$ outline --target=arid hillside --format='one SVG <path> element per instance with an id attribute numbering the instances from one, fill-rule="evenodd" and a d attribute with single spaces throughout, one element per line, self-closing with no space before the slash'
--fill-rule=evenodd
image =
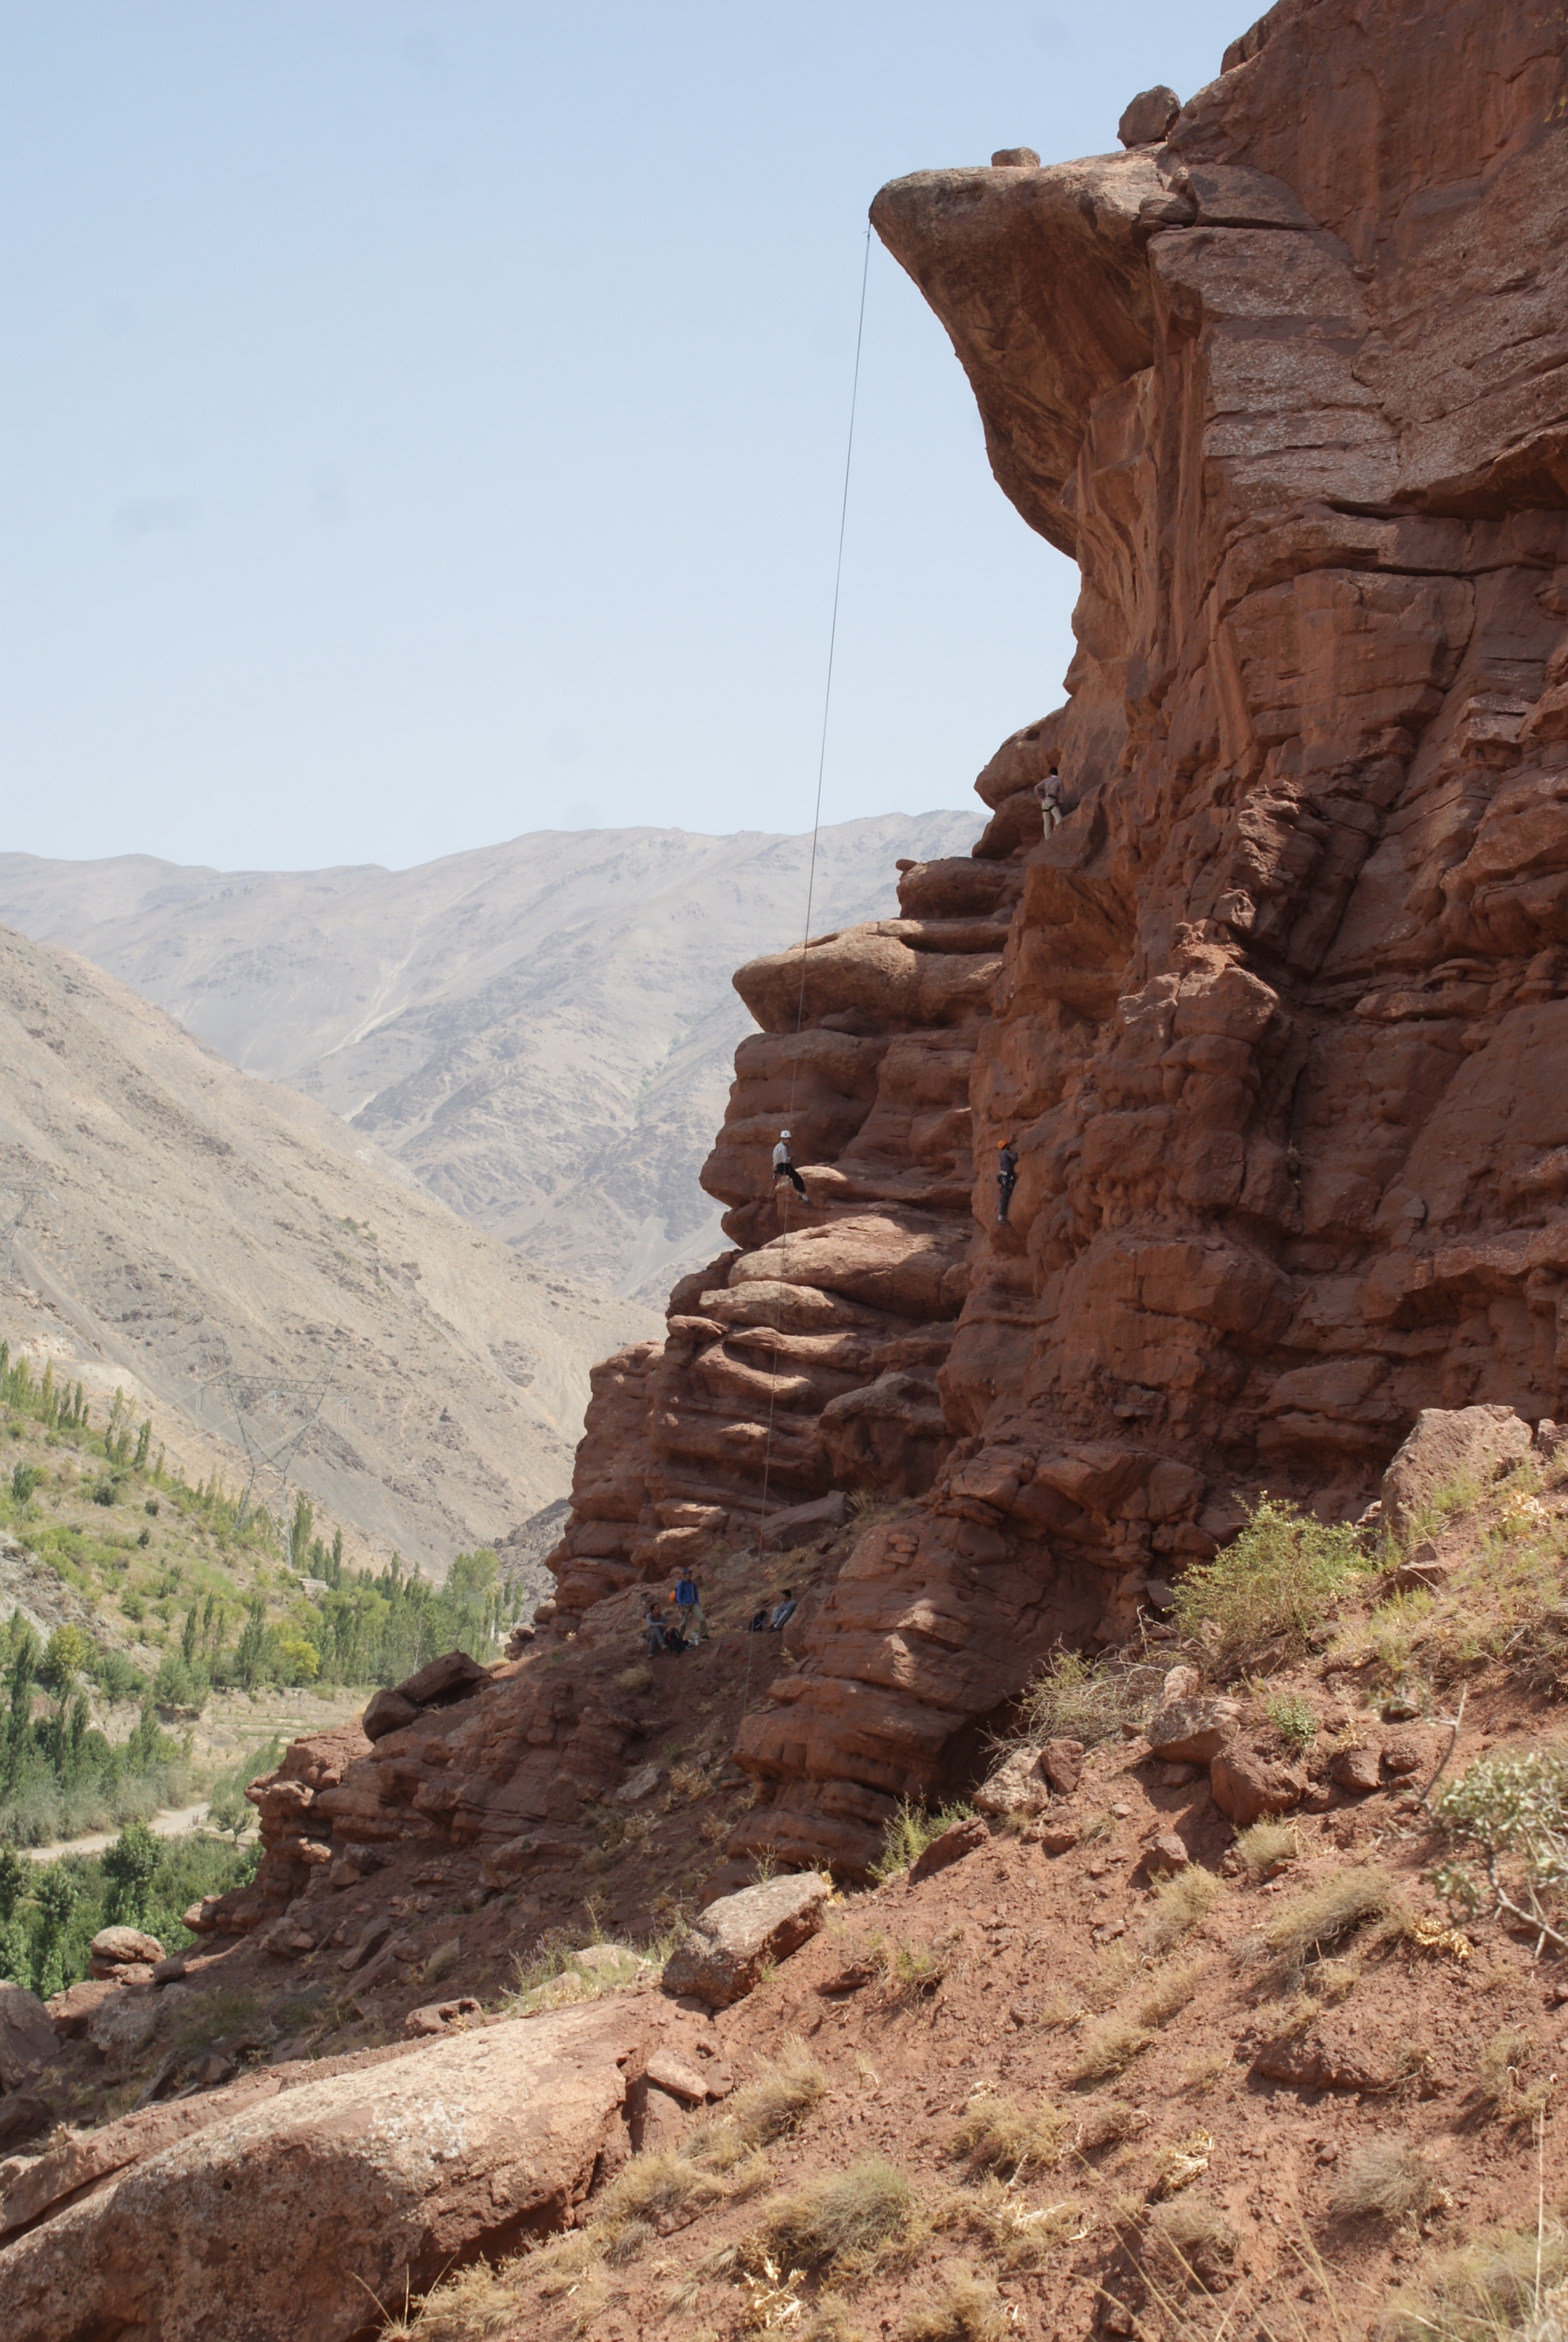
<path id="1" fill-rule="evenodd" d="M 289 1475 L 368 1547 L 440 1572 L 455 1551 L 494 1539 L 563 1493 L 595 1356 L 647 1324 L 645 1312 L 563 1278 L 546 1279 L 511 1249 L 463 1223 L 319 1105 L 237 1071 L 156 1008 L 83 960 L 0 930 L 0 1178 L 7 1192 L 8 1247 L 0 1247 L 0 1332 L 98 1393 L 122 1378 L 134 1406 L 161 1421 L 170 1410 L 226 1440 L 226 1457 L 171 1429 L 170 1447 L 233 1480 L 241 1433 L 230 1402 L 241 1396 L 251 1436 L 270 1450 L 285 1436 L 305 1387 L 332 1379 Z"/>
<path id="2" fill-rule="evenodd" d="M 660 1304 L 673 1277 L 710 1255 L 718 1215 L 696 1184 L 748 1016 L 730 981 L 739 961 L 801 936 L 811 838 L 746 832 L 727 838 L 653 830 L 536 834 L 399 873 L 370 866 L 306 873 L 216 873 L 133 856 L 85 865 L 0 855 L 0 917 L 29 936 L 85 953 L 245 1070 L 292 1085 L 352 1122 L 461 1216 L 514 1246 L 546 1271 Z M 820 933 L 891 906 L 894 861 L 967 850 L 970 817 L 944 813 L 830 825 L 819 839 L 812 926 Z"/>

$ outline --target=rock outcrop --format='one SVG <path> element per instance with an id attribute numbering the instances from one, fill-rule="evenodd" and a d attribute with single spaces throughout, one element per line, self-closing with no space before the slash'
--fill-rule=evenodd
<path id="1" fill-rule="evenodd" d="M 1568 1412 L 1568 417 L 1564 401 L 1563 45 L 1520 7 L 1286 0 L 1228 53 L 1220 78 L 1167 119 L 1163 91 L 1124 118 L 1125 152 L 1041 169 L 1019 148 L 992 167 L 926 173 L 884 189 L 872 217 L 946 325 L 976 393 L 1000 485 L 1084 573 L 1067 705 L 1005 741 L 976 784 L 990 819 L 971 856 L 900 867 L 901 915 L 753 963 L 735 980 L 756 1020 L 704 1177 L 734 1247 L 674 1290 L 664 1341 L 636 1343 L 599 1366 L 541 1642 L 453 1718 L 378 1712 L 376 1738 L 270 1847 L 263 1889 L 376 1836 L 478 1840 L 494 1882 L 569 1851 L 582 1798 L 620 1777 L 635 1734 L 616 1692 L 559 1694 L 540 1666 L 562 1635 L 624 1653 L 647 1583 L 770 1548 L 769 1519 L 833 1492 L 879 1500 L 835 1581 L 802 1610 L 735 1747 L 758 1793 L 729 1853 L 862 1874 L 900 1801 L 974 1782 L 991 1731 L 1054 1641 L 1121 1641 L 1147 1596 L 1235 1532 L 1238 1495 L 1264 1488 L 1354 1517 L 1423 1408 L 1508 1407 L 1531 1426 Z M 768 1151 L 787 1126 L 808 1199 L 772 1182 Z M 1014 1139 L 1019 1171 L 1007 1224 L 996 1219 L 995 1147 Z M 1356 55 L 1353 104 L 1323 60 Z"/>
<path id="2" fill-rule="evenodd" d="M 743 969 L 736 982 L 764 1031 L 741 1048 L 729 1116 L 704 1176 L 739 1249 L 675 1292 L 668 1336 L 600 1370 L 557 1596 L 567 1614 L 755 1520 L 764 1459 L 781 1498 L 853 1485 L 919 1495 L 918 1512 L 868 1530 L 738 1750 L 762 1792 L 742 1844 L 852 1871 L 866 1861 L 896 1800 L 967 1769 L 977 1735 L 1057 1635 L 1124 1634 L 1148 1578 L 1209 1554 L 1236 1526 L 1232 1492 L 1266 1485 L 1342 1515 L 1361 1509 L 1421 1409 L 1501 1404 L 1533 1420 L 1562 1411 L 1568 1348 L 1568 411 L 1563 402 L 1562 42 L 1530 9 L 1283 1 L 1164 128 L 1129 108 L 1126 153 L 1040 169 L 1024 158 L 895 181 L 873 206 L 874 224 L 944 322 L 980 403 L 994 470 L 1014 504 L 1084 572 L 1067 706 L 1007 743 L 979 782 L 993 817 L 972 858 L 903 873 L 904 916 Z M 812 1203 L 783 1226 L 768 1188 L 766 1146 L 788 1122 Z M 1009 1225 L 997 1226 L 988 1160 L 1007 1136 L 1021 1156 Z M 1033 785 L 1054 770 L 1065 816 L 1045 836 Z M 1323 59 L 1355 52 L 1353 105 Z"/>
<path id="3" fill-rule="evenodd" d="M 483 2250 L 497 2255 L 566 2223 L 594 2179 L 631 2154 L 632 2098 L 659 2031 L 646 2002 L 622 1998 L 351 2062 L 353 2070 L 266 2091 L 261 2079 L 204 2102 L 205 2120 L 182 2125 L 183 2107 L 150 2109 L 140 2135 L 117 2149 L 114 2128 L 89 2142 L 60 2177 L 69 2197 L 49 2200 L 47 2160 L 0 2202 L 7 2227 L 14 2210 L 40 2223 L 16 2237 L 4 2257 L 8 2342 L 76 2342 L 132 2330 L 157 2342 L 271 2342 L 297 2328 L 303 2304 L 315 2342 L 343 2342 L 379 2323 L 374 2305 L 396 2301 Z"/>

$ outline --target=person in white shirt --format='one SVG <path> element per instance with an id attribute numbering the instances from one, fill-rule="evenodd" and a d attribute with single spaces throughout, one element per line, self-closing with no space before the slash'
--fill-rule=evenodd
<path id="1" fill-rule="evenodd" d="M 791 1132 L 787 1129 L 783 1129 L 773 1152 L 773 1174 L 775 1183 L 782 1178 L 787 1178 L 792 1184 L 802 1200 L 809 1200 L 806 1188 L 793 1160 L 790 1145 Z"/>

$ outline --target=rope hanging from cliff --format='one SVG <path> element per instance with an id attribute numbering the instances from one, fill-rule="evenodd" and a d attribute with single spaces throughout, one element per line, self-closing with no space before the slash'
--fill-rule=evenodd
<path id="1" fill-rule="evenodd" d="M 801 969 L 786 1127 L 793 1126 L 800 1059 L 798 1042 L 804 1025 L 807 966 L 839 619 L 849 496 L 864 338 L 872 231 L 866 225 L 835 559 L 834 575 L 824 691 L 802 949 Z M 771 1458 L 776 1397 L 779 1325 L 776 1306 L 756 1556 L 759 1568 L 762 1563 L 771 1474 Z M 749 1709 L 753 1648 L 748 1636 L 746 1680 L 743 1699 L 743 1714 Z M 784 1235 L 789 1233 L 789 1196 L 785 1194 Z"/>

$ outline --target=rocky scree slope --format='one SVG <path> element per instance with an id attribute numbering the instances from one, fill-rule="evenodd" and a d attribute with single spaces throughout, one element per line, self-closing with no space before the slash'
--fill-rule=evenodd
<path id="1" fill-rule="evenodd" d="M 547 1274 L 661 1303 L 673 1276 L 709 1256 L 718 1231 L 695 1178 L 722 1106 L 730 1058 L 747 1020 L 728 979 L 744 952 L 799 936 L 811 838 L 748 833 L 724 838 L 644 829 L 532 835 L 398 873 L 369 866 L 306 873 L 217 873 L 135 856 L 83 864 L 0 855 L 0 916 L 35 938 L 77 949 L 156 1003 L 238 1066 L 295 1087 L 341 1114 L 454 1211 L 522 1252 Z M 964 842 L 962 814 L 940 813 L 831 825 L 822 832 L 814 876 L 818 916 L 824 925 L 872 916 L 887 900 L 894 857 L 952 852 Z"/>
<path id="2" fill-rule="evenodd" d="M 539 1272 L 414 1186 L 374 1146 L 295 1092 L 242 1075 L 155 1007 L 85 961 L 0 928 L 0 1048 L 8 1074 L 0 1105 L 0 1181 L 27 1210 L 11 1242 L 6 1329 L 56 1362 L 57 1379 L 85 1357 L 97 1387 L 124 1376 L 136 1406 L 194 1416 L 212 1433 L 238 1445 L 221 1376 L 306 1382 L 331 1368 L 331 1392 L 297 1456 L 290 1477 L 373 1547 L 441 1572 L 455 1551 L 485 1542 L 562 1493 L 584 1405 L 589 1360 L 646 1322 L 640 1308 Z M 289 1424 L 260 1410 L 251 1429 L 270 1444 Z"/>
<path id="3" fill-rule="evenodd" d="M 1315 4 L 1268 15 L 1154 145 L 1040 169 L 1025 156 L 897 180 L 876 198 L 872 220 L 943 320 L 974 386 L 1000 485 L 1084 573 L 1067 705 L 1004 745 L 978 784 L 994 817 L 974 855 L 904 872 L 902 920 L 814 941 L 806 956 L 806 1030 L 793 1039 L 799 954 L 744 969 L 736 983 L 766 1030 L 743 1047 L 725 1129 L 705 1175 L 738 1249 L 675 1290 L 668 1337 L 601 1370 L 560 1569 L 566 1608 L 755 1516 L 772 1421 L 771 1485 L 788 1494 L 852 1483 L 921 1493 L 917 1517 L 866 1535 L 818 1616 L 804 1664 L 741 1736 L 763 1799 L 743 1845 L 853 1874 L 872 1857 L 897 1800 L 964 1780 L 983 1728 L 1058 1636 L 1124 1636 L 1149 1582 L 1210 1555 L 1238 1522 L 1233 1497 L 1263 1486 L 1352 1516 L 1421 1407 L 1499 1402 L 1533 1420 L 1563 1409 L 1568 1346 L 1568 524 L 1561 488 L 1564 68 L 1560 35 L 1534 8 Z M 764 1140 L 790 1105 L 813 1210 L 774 1219 Z M 1021 1155 L 1010 1224 L 996 1226 L 991 1158 L 1007 1135 Z M 1066 817 L 1044 837 L 1030 786 L 1056 768 Z M 1327 61 L 1353 55 L 1353 94 Z"/>

